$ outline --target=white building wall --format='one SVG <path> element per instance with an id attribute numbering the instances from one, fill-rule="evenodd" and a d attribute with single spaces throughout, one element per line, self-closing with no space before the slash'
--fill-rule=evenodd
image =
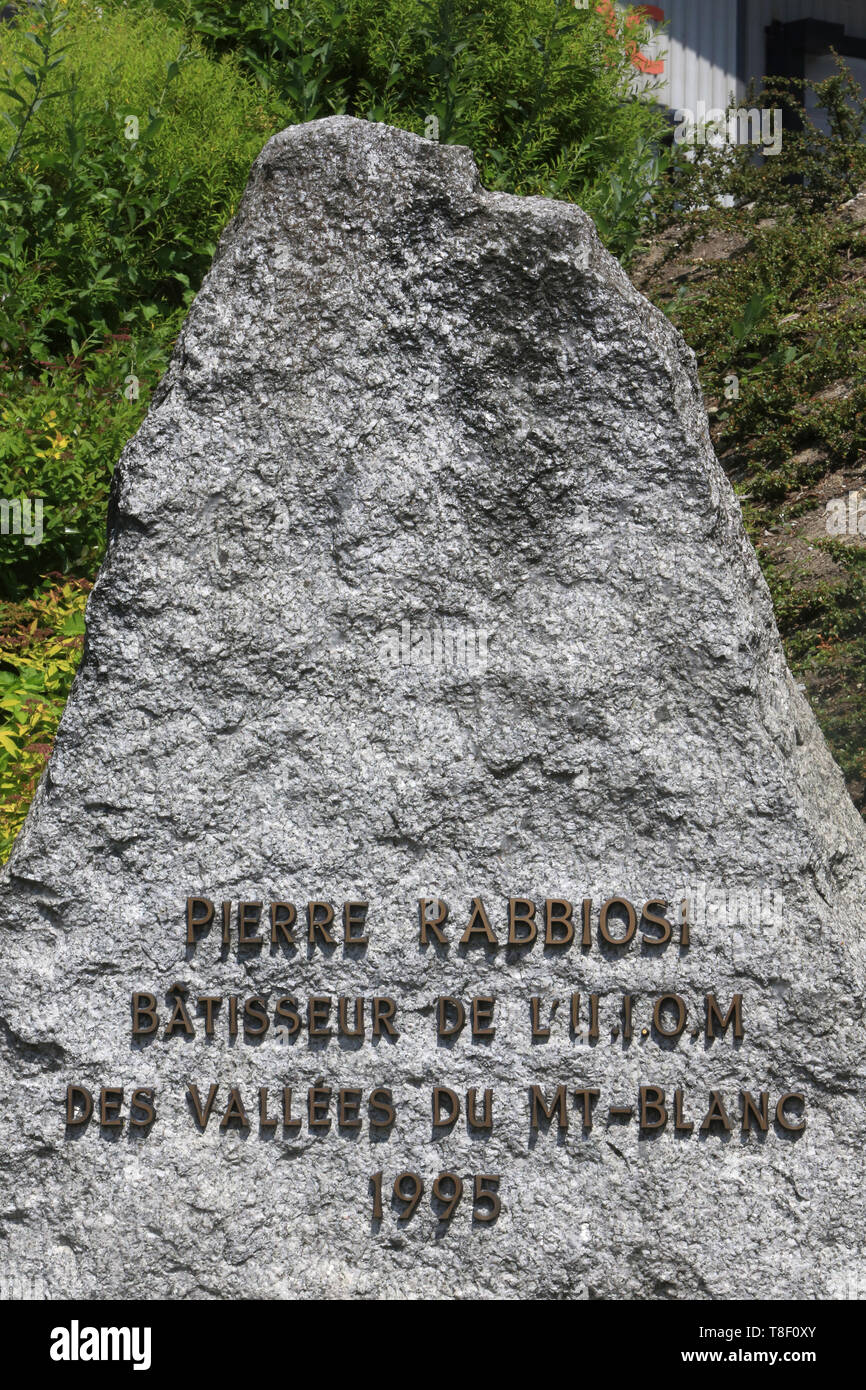
<path id="1" fill-rule="evenodd" d="M 740 42 L 747 75 L 764 76 L 766 59 L 766 27 L 776 20 L 786 22 L 809 17 L 827 22 L 844 24 L 849 35 L 866 37 L 866 0 L 747 0 L 743 7 L 735 0 L 660 0 L 660 8 L 664 10 L 666 28 L 641 49 L 649 58 L 663 58 L 666 67 L 662 77 L 636 77 L 636 84 L 657 83 L 657 99 L 672 109 L 696 110 L 700 101 L 707 107 L 726 108 L 732 94 L 738 101 L 747 86 L 738 77 Z M 745 33 L 738 43 L 738 13 L 745 12 Z M 621 10 L 629 6 L 617 0 Z"/>
<path id="2" fill-rule="evenodd" d="M 737 69 L 737 0 L 667 0 L 661 5 L 668 28 L 654 42 L 643 50 L 650 56 L 662 56 L 665 62 L 664 80 L 659 90 L 659 99 L 668 107 L 695 110 L 700 100 L 708 107 L 726 107 L 732 92 L 738 94 Z"/>

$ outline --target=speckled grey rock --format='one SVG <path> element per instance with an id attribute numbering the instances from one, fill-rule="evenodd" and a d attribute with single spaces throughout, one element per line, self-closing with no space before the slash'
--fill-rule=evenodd
<path id="1" fill-rule="evenodd" d="M 50 1296 L 499 1297 L 864 1297 L 864 832 L 806 702 L 786 669 L 765 584 L 710 441 L 690 350 L 602 248 L 589 219 L 574 206 L 483 192 L 469 152 L 340 117 L 284 131 L 268 143 L 187 320 L 158 396 L 116 470 L 107 556 L 89 604 L 87 647 L 47 773 L 0 885 L 2 1061 L 2 1277 L 34 1280 Z M 221 901 L 368 901 L 367 947 L 266 946 L 220 950 L 219 924 L 184 946 L 186 895 Z M 502 944 L 509 896 L 593 902 L 591 948 L 457 944 L 478 895 Z M 672 901 L 673 941 L 651 947 L 646 921 L 626 948 L 599 942 L 599 902 L 612 895 Z M 495 1091 L 493 1130 L 432 1128 L 432 1086 Z M 436 1042 L 440 996 L 495 996 L 495 1037 Z M 354 1041 L 336 1035 L 336 997 L 394 998 L 398 1033 Z M 122 1127 L 63 1124 L 66 1086 L 123 1088 Z M 208 1038 L 198 996 L 266 997 L 267 1035 L 231 1037 L 225 1001 Z M 330 1039 L 276 1031 L 275 1000 L 331 996 Z M 360 1127 L 309 1128 L 308 1089 L 360 1088 Z M 669 1124 L 656 1132 L 609 1110 L 637 1106 L 641 1084 L 663 1088 Z M 450 945 L 418 945 L 417 900 L 448 902 Z M 744 1036 L 703 1037 L 706 993 L 724 1009 L 741 993 Z M 457 1171 L 467 1190 L 449 1225 L 438 1222 L 430 1186 L 441 1170 Z M 503 1210 L 494 1224 L 471 1219 L 473 1175 L 498 1174 Z M 550 1102 L 564 1084 L 570 1127 L 529 1127 L 532 1085 Z M 653 1025 L 654 1000 L 675 992 L 688 1008 L 682 1035 L 666 1040 Z M 388 1195 L 401 1169 L 424 1178 L 424 1198 L 406 1223 Z M 160 1034 L 132 1038 L 132 992 L 156 996 Z M 768 1131 L 740 1132 L 741 1091 L 768 1094 Z M 128 1125 L 132 1087 L 154 1088 L 157 1119 L 146 1131 Z M 195 1036 L 163 1035 L 176 984 L 183 985 Z M 297 1127 L 259 1124 L 259 1086 L 273 1115 L 288 1085 Z M 186 1091 L 220 1085 L 212 1119 L 200 1133 Z M 395 1123 L 373 1130 L 368 1094 L 391 1088 Z M 234 1084 L 250 1124 L 220 1126 Z M 373 1221 L 369 1176 L 384 1172 L 384 1219 Z M 699 1129 L 716 1089 L 731 1123 Z M 559 998 L 548 1040 L 530 1036 L 532 996 L 544 1025 Z M 575 1089 L 599 1090 L 587 1129 Z M 633 1037 L 623 1038 L 622 994 L 633 994 Z M 686 896 L 692 945 L 679 946 L 681 897 Z M 599 994 L 599 1038 L 587 1036 L 591 994 Z M 440 641 L 442 630 L 470 637 L 471 652 Z M 576 1029 L 568 1028 L 572 994 L 582 995 Z"/>

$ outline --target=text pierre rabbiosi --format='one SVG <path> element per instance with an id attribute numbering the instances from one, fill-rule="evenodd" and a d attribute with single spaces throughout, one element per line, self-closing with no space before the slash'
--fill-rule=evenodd
<path id="1" fill-rule="evenodd" d="M 475 896 L 465 916 L 456 922 L 442 898 L 420 899 L 414 933 L 418 949 L 506 948 L 513 961 L 535 947 L 556 957 L 562 951 L 600 949 L 612 959 L 638 940 L 646 952 L 690 949 L 692 929 L 685 900 L 674 915 L 664 897 L 648 898 L 639 910 L 626 896 L 613 896 L 596 906 L 592 900 L 508 898 L 497 934 L 482 898 Z M 176 984 L 167 991 L 164 1011 L 152 989 L 135 990 L 131 999 L 132 1037 L 141 1044 L 198 1036 L 257 1042 L 272 1028 L 288 1044 L 306 1035 L 310 1045 L 327 1046 L 329 1038 L 400 1042 L 398 1001 L 389 996 L 276 995 L 190 995 L 186 987 Z M 772 1122 L 778 1132 L 796 1135 L 805 1128 L 805 1095 L 787 1091 L 771 1098 L 767 1091 L 739 1091 L 736 1113 L 716 1089 L 689 1119 L 684 1092 L 641 1084 L 632 1105 L 599 1105 L 600 1089 L 562 1084 L 554 1087 L 529 1086 L 525 1110 L 531 1131 L 574 1123 L 587 1132 L 605 1111 L 608 1124 L 637 1120 L 639 1131 L 650 1134 L 669 1127 L 679 1134 L 767 1133 Z M 348 954 L 364 956 L 370 942 L 367 901 L 344 902 L 338 911 L 327 901 L 306 902 L 302 917 L 291 901 L 220 903 L 198 895 L 185 900 L 185 945 L 193 952 L 209 940 L 218 941 L 223 960 L 229 952 L 295 951 L 304 939 L 310 955 L 342 945 Z M 254 1115 L 260 1130 L 356 1131 L 366 1122 L 370 1131 L 391 1132 L 398 1122 L 399 1103 L 385 1083 L 368 1090 L 319 1082 L 297 1098 L 290 1086 L 258 1087 L 252 1097 L 232 1085 L 220 1099 L 218 1083 L 187 1085 L 190 1120 L 201 1134 L 218 1115 L 220 1132 L 251 1129 Z M 611 1004 L 609 996 L 571 992 L 566 998 L 527 996 L 524 1034 L 517 1044 L 542 1045 L 555 1038 L 594 1047 L 609 1030 L 610 1041 L 639 1039 L 669 1045 L 690 1028 L 688 1005 L 678 993 L 663 993 L 648 1001 L 626 992 Z M 158 1117 L 155 1086 L 135 1087 L 128 1106 L 122 1087 L 103 1086 L 96 1097 L 86 1086 L 69 1085 L 65 1096 L 68 1132 L 95 1121 L 101 1127 L 149 1132 Z M 462 998 L 440 993 L 431 1003 L 431 1042 L 453 1041 L 466 1030 L 474 1043 L 488 1044 L 497 1034 L 497 999 L 488 993 Z M 482 1136 L 497 1124 L 493 1088 L 470 1088 L 463 1101 L 448 1085 L 435 1085 L 431 1092 L 432 1124 L 445 1133 L 461 1118 Z M 735 1046 L 745 1035 L 742 994 L 721 1001 L 708 989 L 690 1036 L 711 1042 L 730 1033 Z"/>

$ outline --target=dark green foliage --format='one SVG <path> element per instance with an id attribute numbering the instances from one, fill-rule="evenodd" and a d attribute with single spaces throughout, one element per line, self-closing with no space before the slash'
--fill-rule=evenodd
<path id="1" fill-rule="evenodd" d="M 46 572 L 94 576 L 103 550 L 107 503 L 113 467 L 124 445 L 143 417 L 152 389 L 164 368 L 180 315 L 152 322 L 140 343 L 126 335 L 116 335 L 78 357 L 44 367 L 38 378 L 8 367 L 0 373 L 0 499 L 42 499 L 42 541 L 37 545 L 29 544 L 25 534 L 0 536 L 0 598 L 19 599 L 33 590 Z"/>
<path id="2" fill-rule="evenodd" d="M 710 253 L 706 262 L 684 278 L 657 266 L 650 291 L 695 348 L 704 393 L 711 403 L 715 447 L 742 498 L 745 519 L 772 592 L 777 619 L 793 669 L 804 678 L 819 719 L 858 799 L 866 806 L 866 555 L 857 545 L 826 538 L 823 530 L 825 498 L 841 487 L 866 486 L 866 238 L 863 227 L 840 216 L 839 209 L 866 179 L 866 104 L 841 66 L 838 75 L 812 88 L 829 113 L 831 135 L 816 130 L 804 108 L 802 84 L 776 82 L 754 103 L 782 105 L 787 123 L 780 156 L 756 160 L 749 148 L 698 149 L 693 160 L 676 151 L 656 205 L 671 260 L 683 265 L 687 251 Z M 814 517 L 812 531 L 803 535 L 794 524 L 807 513 Z M 852 479 L 844 485 L 827 481 L 836 475 Z M 724 193 L 733 205 L 719 204 Z"/>
<path id="3" fill-rule="evenodd" d="M 212 61 L 157 15 L 101 14 L 84 3 L 69 18 L 59 0 L 39 0 L 13 25 L 0 28 L 0 54 L 5 72 L 0 101 L 6 137 L 0 132 L 0 212 L 9 231 L 0 259 L 0 339 L 8 359 L 23 367 L 57 355 L 78 354 L 86 343 L 187 302 L 210 261 L 217 235 L 232 208 L 250 161 L 270 126 L 232 63 Z"/>
<path id="4" fill-rule="evenodd" d="M 655 143 L 663 128 L 662 117 L 649 101 L 636 99 L 630 90 L 634 74 L 623 39 L 595 9 L 576 10 L 569 0 L 501 0 L 493 7 L 472 0 L 288 0 L 286 8 L 242 0 L 163 0 L 164 7 L 204 38 L 215 54 L 237 54 L 287 123 L 340 112 L 381 121 L 472 148 L 486 186 L 526 194 L 543 194 L 578 201 L 598 218 L 607 243 L 620 256 L 634 247 L 649 210 L 645 195 L 661 172 Z"/>
<path id="5" fill-rule="evenodd" d="M 853 194 L 866 177 L 866 147 L 863 140 L 866 123 L 866 99 L 843 60 L 837 58 L 837 74 L 819 83 L 767 78 L 760 90 L 751 89 L 739 106 L 781 111 L 783 138 L 779 154 L 757 159 L 752 144 L 675 144 L 664 184 L 656 190 L 655 203 L 658 225 L 687 223 L 688 236 L 693 239 L 728 218 L 719 201 L 725 198 L 733 201 L 735 212 L 745 212 L 757 219 L 785 214 L 801 219 L 835 206 Z M 819 128 L 806 106 L 807 92 L 825 112 L 830 132 Z"/>

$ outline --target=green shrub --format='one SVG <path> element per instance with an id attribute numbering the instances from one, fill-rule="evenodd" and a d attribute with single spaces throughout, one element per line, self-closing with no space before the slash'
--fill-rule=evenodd
<path id="1" fill-rule="evenodd" d="M 93 575 L 101 557 L 105 536 L 105 517 L 112 470 L 125 443 L 141 421 L 153 388 L 165 367 L 178 318 L 155 322 L 137 342 L 128 335 L 116 335 L 101 346 L 92 345 L 69 363 L 46 365 L 36 379 L 19 370 L 0 371 L 0 499 L 31 499 L 31 533 L 35 528 L 34 501 L 42 499 L 41 538 L 36 545 L 25 533 L 12 534 L 11 516 L 7 519 L 8 534 L 0 535 L 0 597 L 19 598 L 30 591 L 47 570 Z"/>
<path id="2" fill-rule="evenodd" d="M 838 220 L 834 211 L 866 178 L 866 102 L 842 63 L 837 74 L 818 84 L 778 78 L 742 104 L 779 107 L 784 111 L 781 154 L 755 160 L 753 146 L 697 146 L 690 153 L 675 150 L 655 202 L 660 226 L 676 228 L 670 245 L 675 256 L 708 234 L 733 238 L 740 249 L 690 286 L 661 302 L 696 352 L 705 393 L 719 400 L 717 449 L 738 469 L 738 479 L 752 504 L 778 504 L 791 490 L 817 481 L 792 460 L 809 447 L 825 452 L 835 467 L 853 465 L 866 447 L 864 368 L 866 364 L 866 293 L 860 271 L 866 248 L 857 228 Z M 804 105 L 804 88 L 812 88 L 829 115 L 830 135 L 816 128 Z M 825 402 L 814 399 L 825 387 L 846 378 L 854 384 L 842 399 Z M 724 383 L 736 380 L 736 389 L 725 398 Z"/>
<path id="3" fill-rule="evenodd" d="M 144 307 L 152 313 L 188 303 L 209 263 L 217 237 L 234 206 L 253 158 L 274 125 L 232 57 L 210 58 L 164 15 L 80 4 L 69 14 L 59 0 L 38 0 L 16 24 L 0 26 L 0 60 L 6 75 L 0 96 L 3 135 L 0 139 L 0 212 L 13 231 L 0 255 L 0 338 L 12 359 L 24 364 L 79 348 L 83 341 L 140 319 Z"/>
<path id="4" fill-rule="evenodd" d="M 822 728 L 865 815 L 866 768 L 866 554 L 858 547 L 824 539 L 808 541 L 787 524 L 823 507 L 823 480 L 838 473 L 858 476 L 866 452 L 866 242 L 861 227 L 839 216 L 839 208 L 866 178 L 866 104 L 841 64 L 836 76 L 818 85 L 779 80 L 745 104 L 783 108 L 782 154 L 757 160 L 751 147 L 696 147 L 693 159 L 675 150 L 656 205 L 660 223 L 670 230 L 660 243 L 678 263 L 675 271 L 656 263 L 651 289 L 696 352 L 702 386 L 711 403 L 715 448 L 742 498 L 744 517 L 771 590 L 776 616 L 792 670 L 803 679 Z M 803 105 L 804 87 L 811 86 L 829 113 L 831 134 L 816 129 Z M 687 268 L 691 256 L 707 251 L 704 263 Z M 696 242 L 711 236 L 716 250 Z"/>
<path id="5" fill-rule="evenodd" d="M 384 122 L 473 149 L 485 185 L 522 194 L 543 194 L 579 202 L 598 217 L 607 244 L 619 255 L 632 249 L 648 211 L 645 194 L 661 173 L 654 145 L 665 124 L 658 110 L 632 92 L 633 71 L 622 18 L 616 26 L 592 8 L 577 11 L 569 0 L 503 0 L 485 7 L 472 0 L 293 0 L 285 9 L 251 0 L 135 0 L 143 11 L 155 5 L 185 22 L 189 36 L 201 37 L 215 54 L 236 55 L 266 94 L 269 108 L 286 124 L 340 112 Z M 641 31 L 631 30 L 632 45 Z"/>
<path id="6" fill-rule="evenodd" d="M 82 580 L 66 580 L 56 575 L 57 582 L 22 605 L 0 604 L 0 797 L 0 864 L 7 858 L 52 747 L 54 736 L 82 652 L 86 598 L 92 585 Z"/>
<path id="7" fill-rule="evenodd" d="M 752 144 L 674 144 L 665 178 L 654 191 L 655 214 L 661 227 L 672 224 L 685 229 L 690 240 L 744 212 L 756 219 L 785 215 L 800 220 L 834 206 L 853 194 L 866 177 L 866 98 L 843 59 L 837 57 L 837 73 L 820 82 L 786 78 L 765 79 L 759 91 L 753 87 L 739 104 L 743 107 L 781 111 L 782 144 L 779 154 L 757 158 Z M 806 92 L 813 93 L 817 104 L 826 111 L 829 132 L 817 126 L 805 104 Z"/>

